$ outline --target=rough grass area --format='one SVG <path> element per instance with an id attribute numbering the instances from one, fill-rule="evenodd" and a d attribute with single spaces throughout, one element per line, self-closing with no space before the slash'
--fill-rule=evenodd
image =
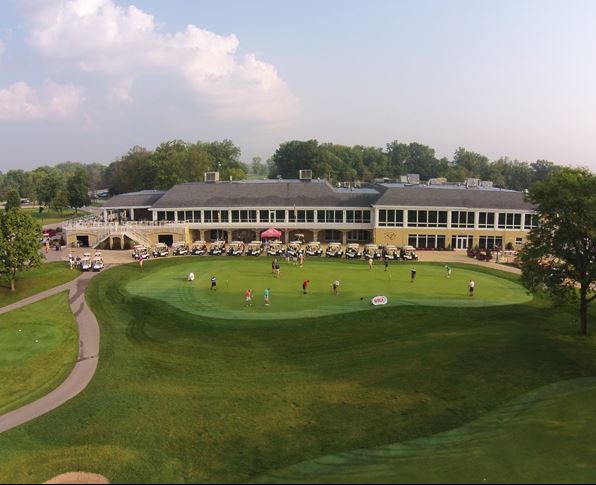
<path id="1" fill-rule="evenodd" d="M 20 300 L 31 296 L 42 291 L 61 285 L 75 278 L 80 275 L 80 271 L 74 270 L 70 270 L 67 263 L 61 262 L 52 262 L 30 270 L 17 273 L 16 288 L 15 292 L 11 294 L 10 287 L 6 280 L 0 280 L 0 307 L 8 305 Z"/>
<path id="2" fill-rule="evenodd" d="M 44 395 L 59 385 L 71 371 L 78 356 L 78 333 L 75 320 L 70 310 L 67 291 L 0 316 L 0 414 L 4 414 Z"/>
<path id="3" fill-rule="evenodd" d="M 101 324 L 101 352 L 97 374 L 83 393 L 54 412 L 31 423 L 0 435 L 0 482 L 38 482 L 65 471 L 81 469 L 100 473 L 113 482 L 234 482 L 251 480 L 288 466 L 325 456 L 424 438 L 461 427 L 542 386 L 581 377 L 596 376 L 596 341 L 576 336 L 577 323 L 575 309 L 549 307 L 536 300 L 516 305 L 442 307 L 406 305 L 300 319 L 222 319 L 186 312 L 162 299 L 148 298 L 131 291 L 139 277 L 167 267 L 187 264 L 185 259 L 149 263 L 141 270 L 136 264 L 111 268 L 92 280 L 86 297 Z M 549 479 L 567 481 L 570 466 L 581 467 L 585 460 L 574 457 L 575 447 L 558 447 L 559 467 L 552 463 Z M 510 468 L 532 466 L 521 453 L 490 465 L 490 481 L 507 481 Z M 584 418 L 559 414 L 561 430 L 572 435 Z M 529 428 L 523 428 L 512 438 L 531 446 L 542 438 Z M 423 481 L 425 463 L 422 459 L 405 480 Z M 477 462 L 468 461 L 465 466 L 476 466 L 469 476 L 485 477 L 481 453 Z M 581 403 L 596 408 L 595 394 L 586 394 Z M 255 275 L 266 270 L 261 259 L 253 261 Z M 327 261 L 340 276 L 344 263 Z M 303 303 L 300 292 L 295 296 L 297 312 Z M 371 473 L 370 479 L 359 476 L 362 481 L 373 481 L 381 476 Z M 485 269 L 477 273 L 498 276 L 498 272 Z M 401 481 L 398 469 L 389 481 Z M 209 264 L 209 258 L 198 258 L 197 264 Z"/>

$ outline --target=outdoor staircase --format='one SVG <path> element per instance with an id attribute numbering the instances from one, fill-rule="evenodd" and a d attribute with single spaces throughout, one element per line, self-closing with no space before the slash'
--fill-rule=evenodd
<path id="1" fill-rule="evenodd" d="M 141 232 L 133 229 L 126 225 L 120 225 L 114 224 L 107 228 L 98 229 L 96 241 L 91 247 L 96 248 L 110 237 L 123 237 L 125 236 L 132 240 L 137 244 L 141 244 L 147 247 L 151 247 L 151 242 L 149 238 Z"/>

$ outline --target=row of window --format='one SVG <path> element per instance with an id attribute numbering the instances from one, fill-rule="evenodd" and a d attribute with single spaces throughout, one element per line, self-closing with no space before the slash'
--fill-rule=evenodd
<path id="1" fill-rule="evenodd" d="M 347 232 L 346 237 L 348 243 L 353 242 L 368 243 L 371 239 L 371 232 L 367 230 L 353 230 Z M 324 235 L 324 241 L 331 242 L 331 241 L 342 242 L 342 232 L 335 230 L 325 230 Z M 215 229 L 209 231 L 210 240 L 227 240 L 228 235 L 228 231 Z M 234 236 L 242 240 L 249 240 L 259 236 L 247 230 L 247 234 L 239 234 L 238 232 L 234 232 Z"/>
<path id="2" fill-rule="evenodd" d="M 371 210 L 346 210 L 344 216 L 344 210 L 225 210 L 200 210 L 190 211 L 157 211 L 157 221 L 179 221 L 201 223 L 229 223 L 251 223 L 256 222 L 279 223 L 293 222 L 304 223 L 367 223 L 371 223 Z"/>
<path id="3" fill-rule="evenodd" d="M 408 244 L 419 249 L 446 249 L 446 235 L 418 234 L 410 234 L 408 237 Z M 503 240 L 502 236 L 479 236 L 478 245 L 480 249 L 494 249 L 503 247 Z M 455 249 L 463 249 L 472 248 L 473 242 L 473 235 L 465 236 L 452 236 L 451 241 L 451 247 Z M 516 246 L 522 246 L 522 238 L 516 238 Z"/>
<path id="4" fill-rule="evenodd" d="M 407 210 L 407 223 L 408 227 L 448 227 L 448 211 L 424 210 Z M 516 213 L 498 213 L 497 225 L 495 226 L 495 212 L 478 212 L 478 228 L 521 229 L 522 214 Z M 398 209 L 381 209 L 379 212 L 379 218 L 378 225 L 381 227 L 404 227 L 404 210 Z M 451 211 L 451 228 L 475 228 L 475 217 L 476 213 L 473 211 Z M 524 229 L 530 229 L 536 227 L 537 223 L 537 215 L 533 214 L 524 214 Z"/>

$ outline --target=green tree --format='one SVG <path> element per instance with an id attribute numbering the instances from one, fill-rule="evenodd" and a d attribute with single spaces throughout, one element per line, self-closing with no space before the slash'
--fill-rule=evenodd
<path id="1" fill-rule="evenodd" d="M 53 169 L 49 169 L 46 174 L 38 179 L 36 188 L 38 200 L 41 205 L 48 206 L 56 197 L 59 192 L 64 189 L 65 183 L 64 175 L 60 171 Z"/>
<path id="2" fill-rule="evenodd" d="M 49 205 L 52 210 L 58 211 L 62 214 L 63 210 L 69 207 L 69 198 L 65 189 L 61 189 L 52 200 Z"/>
<path id="3" fill-rule="evenodd" d="M 43 257 L 39 251 L 42 234 L 40 226 L 26 211 L 13 209 L 0 214 L 0 274 L 8 280 L 12 293 L 16 290 L 16 281 L 17 273 L 41 265 L 43 261 Z"/>
<path id="4" fill-rule="evenodd" d="M 75 209 L 75 213 L 77 213 L 79 208 L 84 206 L 90 204 L 88 176 L 85 170 L 79 167 L 74 172 L 67 180 L 67 186 L 66 190 L 68 198 L 68 204 Z"/>
<path id="5" fill-rule="evenodd" d="M 252 158 L 251 169 L 253 174 L 260 177 L 268 175 L 267 174 L 267 167 L 266 165 L 262 163 L 262 158 L 258 156 L 256 156 Z"/>
<path id="6" fill-rule="evenodd" d="M 522 277 L 525 285 L 532 291 L 544 291 L 558 301 L 577 299 L 577 287 L 579 287 L 580 334 L 587 335 L 588 315 L 588 306 L 596 297 L 593 293 L 596 285 L 596 176 L 587 170 L 563 168 L 543 182 L 538 182 L 530 189 L 528 198 L 536 207 L 540 222 L 539 226 L 531 230 L 527 243 L 522 251 Z"/>
<path id="7" fill-rule="evenodd" d="M 8 191 L 7 198 L 5 206 L 5 210 L 8 211 L 8 210 L 21 207 L 20 197 L 19 193 L 16 188 L 13 188 Z"/>

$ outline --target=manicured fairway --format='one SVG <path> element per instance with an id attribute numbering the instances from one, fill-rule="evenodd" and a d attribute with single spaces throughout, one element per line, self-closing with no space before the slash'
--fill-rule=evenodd
<path id="1" fill-rule="evenodd" d="M 593 444 L 596 440 L 596 429 L 588 424 L 596 421 L 596 378 L 582 378 L 549 385 L 524 395 L 471 423 L 456 429 L 428 437 L 382 447 L 356 450 L 338 455 L 330 455 L 296 465 L 258 477 L 255 483 L 393 483 L 397 481 L 404 483 L 418 482 L 437 483 L 492 483 L 497 482 L 520 483 L 550 483 L 554 482 L 581 483 L 593 483 L 596 475 L 596 463 Z"/>
<path id="2" fill-rule="evenodd" d="M 17 274 L 16 289 L 15 293 L 11 293 L 10 288 L 4 280 L 0 285 L 0 307 L 5 306 L 27 297 L 70 281 L 80 275 L 80 272 L 76 270 L 70 270 L 67 263 L 59 262 L 47 263 L 40 267 L 28 271 L 24 271 Z"/>
<path id="3" fill-rule="evenodd" d="M 65 292 L 0 316 L 0 414 L 4 414 L 44 395 L 61 383 L 71 371 L 78 356 L 78 334 L 75 320 L 68 303 L 68 294 Z"/>
<path id="4" fill-rule="evenodd" d="M 519 283 L 487 273 L 480 273 L 471 266 L 462 265 L 454 269 L 451 278 L 447 279 L 444 265 L 423 263 L 393 263 L 385 273 L 383 263 L 376 262 L 371 272 L 364 261 L 351 262 L 316 258 L 308 259 L 302 268 L 282 260 L 279 279 L 271 273 L 271 258 L 189 258 L 168 261 L 151 262 L 145 266 L 143 276 L 129 283 L 125 288 L 133 295 L 162 301 L 190 313 L 220 318 L 269 319 L 309 317 L 370 309 L 370 298 L 379 295 L 387 296 L 391 305 L 407 305 L 480 307 L 521 303 L 532 299 Z M 246 307 L 244 294 L 247 289 L 253 289 L 253 307 Z M 262 294 L 267 286 L 271 291 L 271 305 L 265 307 Z M 467 285 L 471 278 L 476 282 L 475 296 L 469 297 Z M 340 281 L 339 295 L 333 295 L 331 285 L 335 279 Z M 218 280 L 217 291 L 210 291 L 210 278 L 215 275 Z M 306 279 L 311 280 L 306 296 L 302 291 L 302 283 Z M 194 282 L 187 281 L 187 274 L 192 271 L 196 277 Z M 411 268 L 416 268 L 416 279 L 411 283 Z"/>
<path id="5" fill-rule="evenodd" d="M 86 298 L 101 323 L 101 351 L 97 373 L 85 391 L 62 407 L 33 422 L 0 435 L 0 482 L 41 482 L 64 471 L 85 470 L 103 474 L 113 482 L 243 482 L 280 474 L 289 481 L 287 467 L 330 455 L 406 443 L 435 436 L 441 443 L 440 433 L 460 429 L 532 391 L 551 384 L 596 375 L 596 340 L 576 336 L 577 314 L 566 307 L 553 308 L 536 299 L 513 305 L 461 306 L 399 305 L 306 318 L 264 319 L 231 317 L 237 306 L 242 313 L 242 292 L 217 313 L 185 312 L 180 304 L 137 293 L 138 280 L 168 284 L 167 273 L 185 278 L 189 265 L 197 264 L 198 285 L 206 282 L 207 266 L 216 262 L 269 278 L 270 262 L 265 258 L 253 259 L 172 258 L 140 266 L 132 264 L 109 269 L 92 280 Z M 549 463 L 548 480 L 596 479 L 572 438 L 592 423 L 592 414 L 575 412 L 584 406 L 596 409 L 596 395 L 587 389 L 575 402 L 561 402 L 562 411 L 546 416 L 552 422 L 552 441 L 557 442 L 557 426 L 561 432 L 556 462 Z M 452 470 L 468 466 L 468 477 L 482 477 L 489 470 L 488 481 L 507 481 L 520 476 L 540 478 L 541 463 L 530 469 L 531 455 L 519 453 L 499 454 L 509 441 L 505 439 L 486 449 L 482 440 L 463 449 L 472 457 L 455 455 L 449 463 Z M 391 462 L 386 476 L 375 464 L 375 452 L 366 453 L 371 461 L 370 478 L 361 470 L 334 470 L 342 479 L 352 472 L 362 481 L 402 481 L 399 470 Z M 424 460 L 406 463 L 405 481 L 436 479 L 442 465 L 423 453 Z M 541 436 L 530 426 L 515 428 L 506 423 L 503 432 L 512 434 L 511 439 L 539 452 Z M 492 282 L 507 281 L 517 289 L 516 276 L 480 268 L 473 273 L 476 281 L 489 274 Z M 338 272 L 345 262 L 306 262 Z M 444 277 L 441 266 L 419 265 L 418 277 L 429 268 L 437 268 L 437 281 Z M 298 313 L 303 298 L 292 282 Z M 320 298 L 335 298 L 322 285 Z M 454 277 L 470 267 L 454 265 Z M 366 268 L 359 288 L 367 290 Z M 298 471 L 294 479 L 306 478 L 308 472 Z M 246 310 L 265 313 L 263 307 Z M 272 308 L 278 303 L 272 291 Z M 291 271 L 282 267 L 282 278 Z"/>
<path id="6" fill-rule="evenodd" d="M 81 217 L 89 214 L 88 212 L 80 210 L 76 213 L 73 209 L 65 209 L 61 212 L 56 210 L 49 209 L 45 209 L 40 213 L 38 208 L 24 208 L 22 209 L 30 213 L 35 220 L 44 225 L 55 224 L 77 217 Z"/>

